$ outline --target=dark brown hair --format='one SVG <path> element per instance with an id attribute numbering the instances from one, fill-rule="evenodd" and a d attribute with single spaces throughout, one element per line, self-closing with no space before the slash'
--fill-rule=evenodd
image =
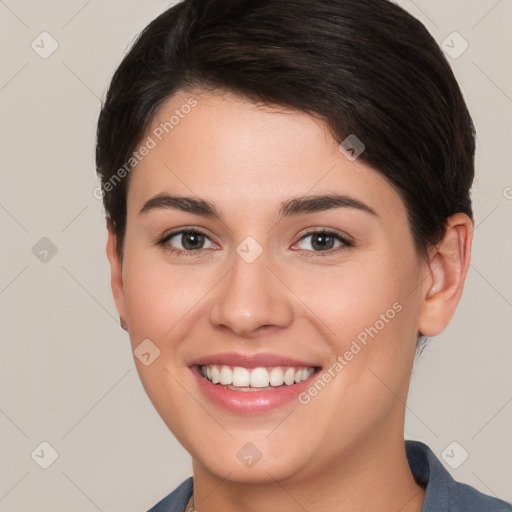
<path id="1" fill-rule="evenodd" d="M 164 11 L 143 30 L 115 72 L 99 117 L 97 133 L 96 161 L 108 226 L 117 236 L 119 257 L 123 255 L 123 242 L 126 225 L 126 197 L 129 178 L 126 165 L 162 103 L 177 91 L 225 90 L 260 103 L 283 106 L 307 113 L 324 121 L 339 143 L 352 133 L 365 144 L 365 149 L 360 158 L 373 166 L 400 194 L 407 209 L 410 226 L 418 252 L 424 255 L 429 246 L 440 241 L 444 233 L 447 218 L 458 211 L 472 216 L 470 192 L 474 174 L 475 131 L 462 94 L 448 62 L 436 42 L 421 23 L 401 8 L 387 0 L 186 0 Z"/>

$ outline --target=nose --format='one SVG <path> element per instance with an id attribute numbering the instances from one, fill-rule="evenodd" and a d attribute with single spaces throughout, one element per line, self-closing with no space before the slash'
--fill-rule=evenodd
<path id="1" fill-rule="evenodd" d="M 261 332 L 274 328 L 285 328 L 292 322 L 293 315 L 292 298 L 293 294 L 278 276 L 277 270 L 270 267 L 264 252 L 254 261 L 250 264 L 237 254 L 234 255 L 233 266 L 230 271 L 214 289 L 215 294 L 212 298 L 212 305 L 209 312 L 210 322 L 217 328 L 227 328 L 240 337 L 250 338 Z"/>

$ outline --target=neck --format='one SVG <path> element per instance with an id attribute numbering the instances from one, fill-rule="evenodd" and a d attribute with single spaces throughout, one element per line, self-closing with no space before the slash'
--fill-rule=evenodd
<path id="1" fill-rule="evenodd" d="M 322 512 L 364 510 L 374 510 L 410 512 L 421 512 L 426 490 L 415 482 L 406 458 L 403 433 L 391 440 L 388 436 L 377 435 L 373 440 L 364 442 L 362 447 L 351 453 L 346 453 L 330 462 L 329 467 L 317 472 L 296 474 L 291 478 L 279 481 L 269 477 L 269 481 L 263 483 L 235 482 L 220 478 L 212 473 L 195 459 L 193 460 L 194 480 L 194 494 L 188 505 L 186 510 L 193 508 L 195 512 L 236 512 L 242 509 L 248 512 L 304 512 Z"/>

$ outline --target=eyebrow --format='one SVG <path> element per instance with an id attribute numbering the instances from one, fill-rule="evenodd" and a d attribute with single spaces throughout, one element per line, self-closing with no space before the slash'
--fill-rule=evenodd
<path id="1" fill-rule="evenodd" d="M 311 196 L 304 196 L 289 199 L 280 203 L 279 218 L 297 216 L 303 214 L 314 213 L 337 208 L 353 208 L 365 212 L 374 216 L 378 216 L 375 210 L 360 200 L 344 195 L 332 193 L 331 194 Z M 161 193 L 146 201 L 138 214 L 144 214 L 156 209 L 173 209 L 217 219 L 221 220 L 222 216 L 214 204 L 208 201 L 190 196 L 179 196 L 166 193 Z"/>

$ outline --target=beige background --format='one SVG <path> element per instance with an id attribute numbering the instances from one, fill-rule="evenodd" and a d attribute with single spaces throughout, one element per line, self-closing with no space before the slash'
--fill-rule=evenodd
<path id="1" fill-rule="evenodd" d="M 141 512 L 150 507 L 192 473 L 189 456 L 175 440 L 152 407 L 138 379 L 126 332 L 120 330 L 110 288 L 102 205 L 92 194 L 97 185 L 94 168 L 95 126 L 102 97 L 117 64 L 137 33 L 171 3 L 167 1 L 78 0 L 56 1 L 0 0 L 1 65 L 0 69 L 1 149 L 0 221 L 1 229 L 0 294 L 1 336 L 0 383 L 0 511 L 106 511 Z M 512 0 L 403 0 L 398 3 L 422 21 L 440 44 L 455 30 L 470 44 L 458 58 L 448 57 L 459 80 L 478 131 L 477 176 L 473 194 L 476 222 L 473 259 L 462 302 L 449 328 L 432 342 L 414 370 L 406 424 L 407 437 L 427 442 L 440 458 L 447 446 L 451 461 L 461 461 L 466 450 L 470 456 L 455 470 L 444 462 L 454 477 L 492 495 L 512 501 L 512 385 L 511 381 L 512 255 L 512 182 L 511 163 L 512 109 L 511 34 Z M 50 36 L 38 36 L 46 30 L 59 46 L 47 59 L 39 55 L 52 49 Z M 446 44 L 460 52 L 463 41 L 451 35 Z M 59 455 L 46 470 L 39 465 L 51 462 L 51 449 L 41 442 L 46 441 Z"/>

